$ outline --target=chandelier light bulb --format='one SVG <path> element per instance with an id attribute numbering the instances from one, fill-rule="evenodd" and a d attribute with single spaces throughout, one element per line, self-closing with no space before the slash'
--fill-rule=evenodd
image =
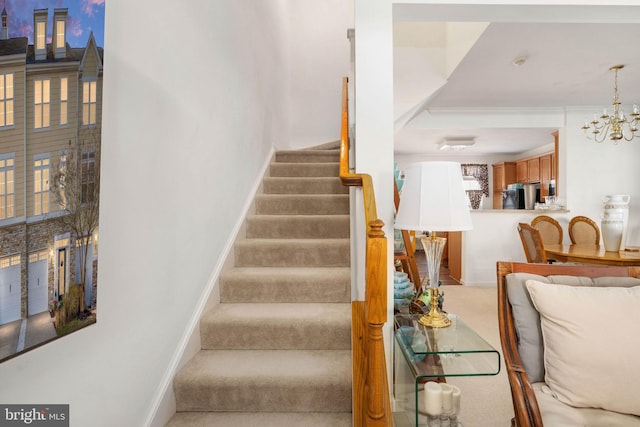
<path id="1" fill-rule="evenodd" d="M 618 71 L 625 67 L 623 65 L 617 65 L 610 68 L 610 71 L 614 71 L 614 94 L 612 103 L 613 111 L 610 116 L 605 107 L 602 116 L 598 117 L 594 113 L 594 119 L 590 122 L 586 122 L 581 128 L 588 139 L 592 139 L 599 143 L 603 142 L 607 139 L 612 140 L 616 145 L 619 140 L 623 139 L 630 141 L 637 136 L 638 128 L 638 123 L 640 120 L 640 112 L 638 105 L 634 104 L 632 113 L 627 118 L 621 108 L 618 93 Z"/>

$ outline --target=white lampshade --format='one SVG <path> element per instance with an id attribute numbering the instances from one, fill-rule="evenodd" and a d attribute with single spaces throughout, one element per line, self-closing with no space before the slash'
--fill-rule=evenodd
<path id="1" fill-rule="evenodd" d="M 461 231 L 473 229 L 464 187 L 460 164 L 455 162 L 433 161 L 414 163 L 406 171 L 402 194 L 395 221 L 395 228 L 405 230 L 428 231 Z"/>

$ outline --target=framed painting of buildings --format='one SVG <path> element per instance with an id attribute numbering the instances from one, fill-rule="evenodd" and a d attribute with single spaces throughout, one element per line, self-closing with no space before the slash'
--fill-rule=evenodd
<path id="1" fill-rule="evenodd" d="M 99 190 L 100 186 L 101 112 L 103 69 L 104 0 L 7 0 L 2 4 L 0 36 L 0 362 L 16 356 L 96 322 L 98 309 Z"/>

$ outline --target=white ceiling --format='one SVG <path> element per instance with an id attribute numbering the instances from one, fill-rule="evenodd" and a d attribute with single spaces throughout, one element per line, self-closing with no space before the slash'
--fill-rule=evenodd
<path id="1" fill-rule="evenodd" d="M 551 132 L 558 128 L 548 125 L 549 120 L 516 120 L 518 127 L 496 127 L 497 116 L 526 117 L 561 117 L 564 107 L 584 108 L 588 119 L 606 107 L 610 110 L 613 95 L 614 73 L 608 69 L 613 65 L 624 64 L 618 79 L 621 103 L 627 107 L 640 101 L 640 51 L 635 47 L 640 38 L 640 23 L 570 23 L 494 22 L 479 30 L 478 23 L 470 24 L 470 48 L 462 53 L 451 53 L 451 33 L 441 29 L 447 25 L 418 19 L 399 21 L 396 14 L 394 25 L 394 88 L 396 120 L 395 153 L 438 153 L 437 145 L 445 137 L 471 136 L 477 138 L 474 146 L 460 153 L 468 156 L 501 153 L 521 153 L 552 142 Z M 527 62 L 517 67 L 511 63 L 518 57 L 525 57 Z M 458 34 L 464 27 L 464 23 L 455 23 Z M 456 67 L 446 64 L 459 59 Z"/>

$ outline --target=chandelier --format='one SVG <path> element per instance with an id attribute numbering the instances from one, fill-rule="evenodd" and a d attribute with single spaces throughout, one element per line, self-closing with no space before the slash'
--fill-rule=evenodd
<path id="1" fill-rule="evenodd" d="M 624 67 L 624 65 L 615 65 L 609 69 L 615 73 L 614 82 L 613 111 L 610 116 L 605 108 L 603 113 L 598 119 L 595 114 L 593 120 L 584 124 L 582 128 L 587 138 L 592 139 L 599 143 L 603 142 L 607 137 L 616 144 L 619 140 L 623 139 L 630 141 L 637 136 L 638 128 L 638 123 L 640 119 L 640 111 L 637 105 L 633 105 L 633 110 L 629 117 L 626 116 L 620 107 L 620 103 L 618 93 L 618 71 Z M 589 134 L 593 134 L 592 138 Z"/>

